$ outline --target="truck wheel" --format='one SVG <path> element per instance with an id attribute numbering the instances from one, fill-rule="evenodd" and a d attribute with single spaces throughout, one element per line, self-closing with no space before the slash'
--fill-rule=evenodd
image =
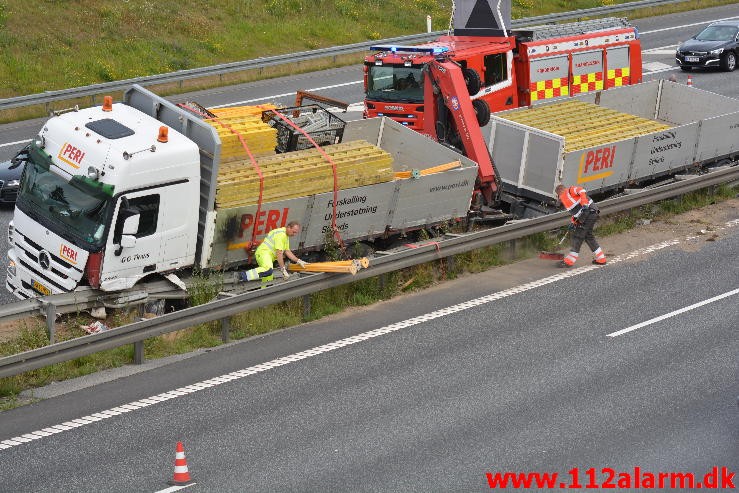
<path id="1" fill-rule="evenodd" d="M 479 74 L 473 69 L 467 68 L 463 70 L 463 74 L 468 91 L 470 95 L 476 94 L 480 91 L 481 87 L 481 80 Z"/>
<path id="2" fill-rule="evenodd" d="M 490 109 L 487 103 L 483 100 L 479 99 L 472 100 L 472 104 L 476 114 L 478 123 L 480 127 L 484 127 L 489 123 L 491 114 Z"/>
<path id="3" fill-rule="evenodd" d="M 720 63 L 722 70 L 729 72 L 733 72 L 736 67 L 736 54 L 732 51 L 727 51 L 723 56 Z"/>

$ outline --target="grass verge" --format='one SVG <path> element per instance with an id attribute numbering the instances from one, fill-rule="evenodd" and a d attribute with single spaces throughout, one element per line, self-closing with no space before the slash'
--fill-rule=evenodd
<path id="1" fill-rule="evenodd" d="M 445 30 L 449 21 L 451 1 L 416 0 L 410 3 L 391 0 L 320 2 L 301 0 L 282 2 L 258 0 L 251 8 L 248 21 L 243 18 L 243 2 L 229 0 L 203 8 L 202 2 L 180 1 L 174 10 L 148 8 L 149 2 L 118 2 L 114 0 L 101 0 L 87 9 L 70 9 L 62 2 L 22 2 L 18 0 L 0 0 L 0 89 L 3 98 L 140 77 L 257 58 L 424 32 L 426 14 L 433 16 L 433 30 Z M 364 53 L 355 53 L 286 65 L 270 66 L 148 87 L 163 97 L 189 92 L 361 63 Z M 512 0 L 512 17 L 516 19 L 552 13 L 629 3 L 629 0 L 575 0 L 568 2 L 553 0 Z M 102 94 L 0 111 L 0 124 L 47 116 L 50 111 L 101 104 Z M 634 19 L 683 12 L 736 3 L 730 0 L 692 0 L 684 2 L 614 14 Z M 98 25 L 98 30 L 81 29 L 74 37 L 64 30 L 50 32 L 45 26 L 61 22 L 66 25 Z M 321 4 L 329 5 L 336 15 L 324 17 Z M 302 12 L 297 17 L 286 14 L 297 11 Z M 174 19 L 167 12 L 180 12 Z M 393 16 L 383 15 L 392 10 Z"/>

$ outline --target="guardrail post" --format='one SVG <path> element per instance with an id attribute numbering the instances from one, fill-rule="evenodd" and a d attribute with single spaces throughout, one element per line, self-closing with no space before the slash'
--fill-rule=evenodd
<path id="1" fill-rule="evenodd" d="M 223 343 L 228 343 L 230 339 L 230 317 L 227 317 L 220 319 L 221 329 L 221 337 Z"/>
<path id="2" fill-rule="evenodd" d="M 47 329 L 47 333 L 49 338 L 49 344 L 55 344 L 55 328 L 56 308 L 54 304 L 46 302 L 44 307 L 45 309 L 45 313 Z"/>
<path id="3" fill-rule="evenodd" d="M 515 260 L 516 256 L 517 246 L 517 241 L 518 240 L 514 239 L 508 242 L 508 250 L 507 254 L 509 258 L 510 261 Z"/>
<path id="4" fill-rule="evenodd" d="M 303 320 L 306 321 L 309 319 L 311 312 L 311 298 L 310 294 L 308 294 L 303 296 Z"/>
<path id="5" fill-rule="evenodd" d="M 144 341 L 138 341 L 134 343 L 134 364 L 139 365 L 145 363 Z"/>

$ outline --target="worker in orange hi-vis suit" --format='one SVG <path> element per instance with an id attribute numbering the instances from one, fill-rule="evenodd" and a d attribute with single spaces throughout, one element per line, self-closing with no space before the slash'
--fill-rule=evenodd
<path id="1" fill-rule="evenodd" d="M 566 187 L 560 184 L 555 188 L 555 192 L 564 208 L 572 215 L 570 228 L 573 232 L 571 251 L 557 266 L 567 268 L 573 266 L 578 258 L 580 249 L 583 241 L 587 243 L 594 255 L 593 263 L 597 265 L 606 265 L 606 258 L 593 233 L 594 227 L 600 212 L 598 208 L 587 194 L 584 188 L 577 186 Z"/>

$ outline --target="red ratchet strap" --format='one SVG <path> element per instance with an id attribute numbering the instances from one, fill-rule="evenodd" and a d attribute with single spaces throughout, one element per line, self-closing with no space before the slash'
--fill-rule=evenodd
<path id="1" fill-rule="evenodd" d="M 338 195 L 338 180 L 336 166 L 334 162 L 331 158 L 308 134 L 304 129 L 297 126 L 289 119 L 275 109 L 270 109 L 286 123 L 304 135 L 308 140 L 331 165 L 333 176 L 333 211 L 331 225 L 334 237 L 342 250 L 345 250 L 345 246 L 342 239 L 339 231 L 336 226 L 336 222 Z"/>
<path id="2" fill-rule="evenodd" d="M 433 245 L 436 248 L 437 252 L 440 252 L 440 246 L 439 242 L 429 242 L 422 244 L 418 245 L 412 244 L 404 244 L 403 246 L 413 249 L 421 247 Z"/>
<path id="3" fill-rule="evenodd" d="M 254 217 L 254 223 L 250 245 L 252 247 L 256 245 L 256 221 L 260 214 L 263 200 L 264 178 L 262 172 L 241 133 L 235 130 L 229 125 L 219 120 L 218 118 L 207 115 L 194 108 L 192 108 L 184 104 L 179 104 L 177 105 L 203 117 L 207 120 L 213 120 L 224 127 L 237 136 L 243 147 L 249 157 L 253 167 L 259 176 L 259 196 L 256 213 Z"/>

